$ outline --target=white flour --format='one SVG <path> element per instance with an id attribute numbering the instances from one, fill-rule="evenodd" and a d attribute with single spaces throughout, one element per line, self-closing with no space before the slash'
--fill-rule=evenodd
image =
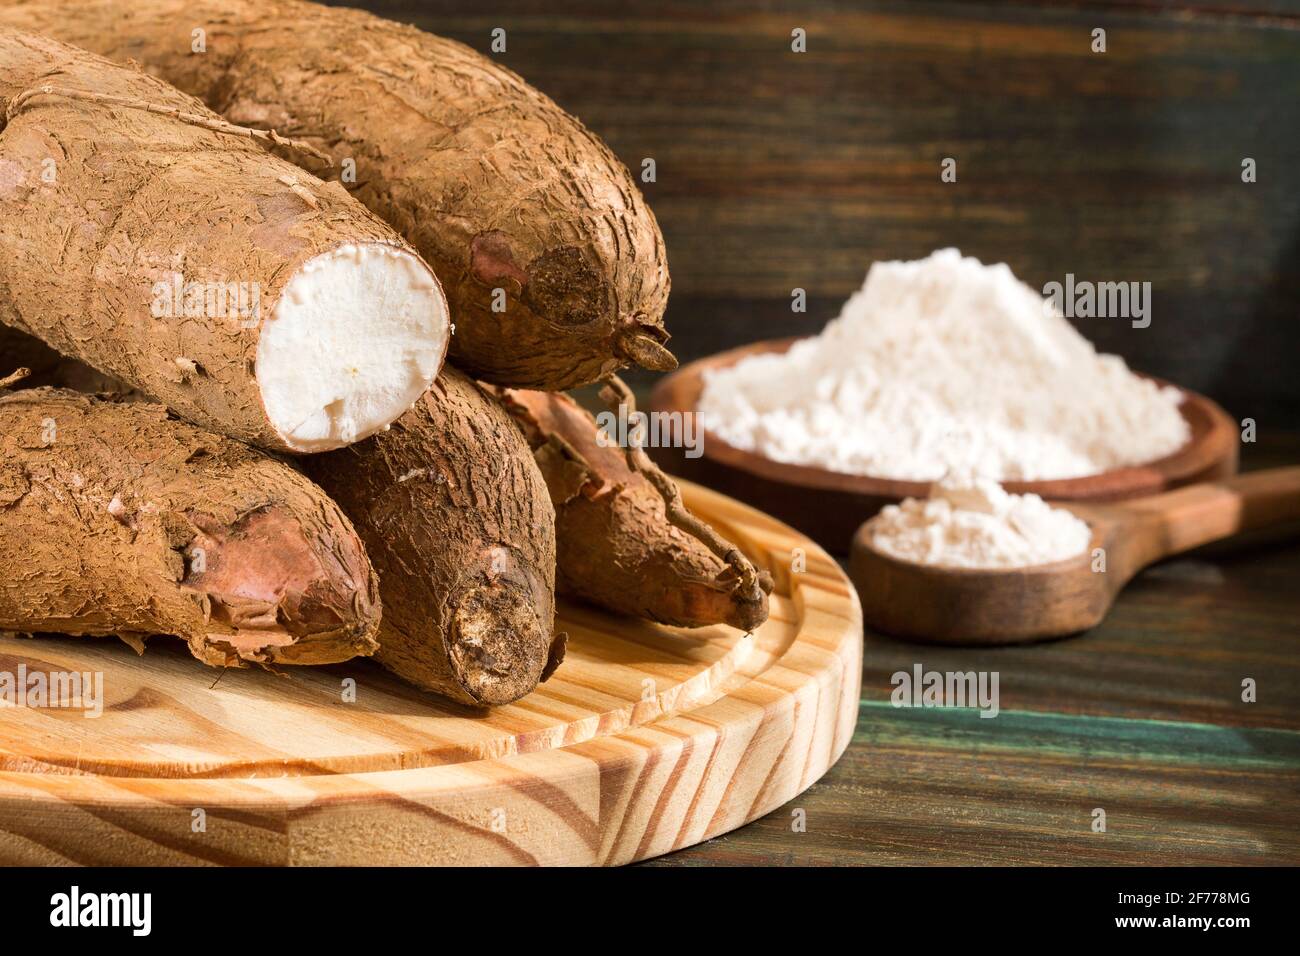
<path id="1" fill-rule="evenodd" d="M 1036 495 L 1011 495 L 991 480 L 952 475 L 932 487 L 929 500 L 905 499 L 901 505 L 886 506 L 867 526 L 873 548 L 901 560 L 928 565 L 969 568 L 1014 568 L 1049 563 L 1077 556 L 1087 550 L 1091 538 L 1088 525 L 1066 510 L 1053 508 Z"/>
<path id="2" fill-rule="evenodd" d="M 707 376 L 699 407 L 705 427 L 731 445 L 782 461 L 889 479 L 933 481 L 954 470 L 1005 480 L 1040 480 L 1082 476 L 1154 460 L 1175 451 L 1189 439 L 1189 428 L 1178 411 L 1181 393 L 1135 377 L 1119 356 L 1102 355 L 1032 289 L 1017 280 L 1005 264 L 987 267 L 948 248 L 917 262 L 877 262 L 864 283 L 818 337 L 798 344 L 783 355 L 756 356 Z"/>

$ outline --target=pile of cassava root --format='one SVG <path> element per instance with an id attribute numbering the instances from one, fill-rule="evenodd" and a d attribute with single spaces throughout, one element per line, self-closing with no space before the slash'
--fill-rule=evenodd
<path id="1" fill-rule="evenodd" d="M 152 635 L 183 637 L 196 658 L 213 666 L 324 664 L 370 655 L 408 682 L 470 706 L 501 705 L 526 695 L 562 662 L 566 637 L 555 630 L 555 589 L 615 611 L 687 628 L 721 623 L 752 630 L 765 620 L 770 579 L 683 506 L 675 486 L 636 448 L 607 448 L 592 417 L 560 391 L 599 381 L 611 406 L 633 401 L 615 373 L 624 367 L 673 368 L 662 319 L 669 283 L 661 233 L 627 171 L 593 134 L 513 74 L 461 45 L 362 13 L 290 0 L 0 0 L 0 631 L 117 636 L 140 651 Z"/>

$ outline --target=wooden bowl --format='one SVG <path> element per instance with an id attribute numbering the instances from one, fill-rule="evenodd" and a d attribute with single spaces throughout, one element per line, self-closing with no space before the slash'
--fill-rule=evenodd
<path id="1" fill-rule="evenodd" d="M 703 434 L 703 455 L 687 459 L 682 448 L 650 448 L 649 453 L 665 470 L 747 502 L 802 531 L 833 553 L 846 553 L 855 529 L 886 505 L 908 497 L 926 497 L 929 483 L 874 478 L 837 472 L 816 467 L 783 463 L 734 447 L 706 429 Z M 1008 482 L 1003 486 L 1012 493 L 1032 493 L 1055 500 L 1085 502 L 1117 501 L 1152 494 L 1195 482 L 1228 477 L 1237 471 L 1239 446 L 1237 426 L 1216 402 L 1187 390 L 1180 410 L 1191 428 L 1191 440 L 1175 453 L 1150 463 L 1085 477 L 1044 481 Z M 650 409 L 662 412 L 696 412 L 705 371 L 729 366 L 754 354 L 785 352 L 798 338 L 757 342 L 691 363 L 659 382 L 651 396 Z"/>

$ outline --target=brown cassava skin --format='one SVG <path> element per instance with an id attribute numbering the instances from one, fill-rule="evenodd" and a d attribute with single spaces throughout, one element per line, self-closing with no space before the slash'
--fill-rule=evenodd
<path id="1" fill-rule="evenodd" d="M 81 362 L 65 357 L 35 337 L 0 324 L 0 374 L 20 368 L 26 368 L 29 374 L 10 388 L 60 387 L 86 393 L 106 392 L 123 393 L 127 390 L 110 377 L 98 372 Z"/>
<path id="2" fill-rule="evenodd" d="M 446 366 L 424 397 L 385 432 L 345 449 L 302 459 L 300 465 L 333 497 L 354 522 L 379 573 L 385 608 L 377 660 L 405 680 L 467 705 L 503 705 L 526 695 L 559 662 L 564 637 L 553 640 L 555 543 L 554 510 L 528 448 L 504 410 L 467 377 Z"/>
<path id="3" fill-rule="evenodd" d="M 194 657 L 212 666 L 334 663 L 374 652 L 380 615 L 378 583 L 354 528 L 324 492 L 284 463 L 237 442 L 176 420 L 161 406 L 141 403 L 119 404 L 64 390 L 37 388 L 0 396 L 0 630 L 79 635 L 117 635 L 141 650 L 144 637 L 170 634 L 186 640 Z"/>
<path id="4" fill-rule="evenodd" d="M 406 247 L 393 231 L 335 185 L 327 185 L 248 140 L 191 125 L 172 117 L 51 95 L 33 98 L 0 128 L 0 322 L 39 337 L 58 350 L 153 397 L 194 423 L 269 449 L 291 450 L 266 417 L 254 368 L 261 323 L 238 316 L 153 315 L 158 283 L 171 286 L 177 273 L 187 282 L 244 283 L 259 290 L 261 322 L 271 318 L 281 290 L 308 259 L 348 243 L 379 242 Z M 0 117 L 14 97 L 43 85 L 137 99 L 219 119 L 198 102 L 150 76 L 36 35 L 0 33 Z"/>
<path id="5" fill-rule="evenodd" d="M 599 426 L 593 417 L 565 395 L 503 388 L 498 395 L 530 443 L 556 508 L 557 582 L 560 592 L 573 594 L 607 609 L 685 628 L 725 623 L 750 632 L 768 618 L 767 594 L 750 597 L 737 592 L 735 576 L 729 566 L 697 539 L 669 522 L 663 497 L 645 477 L 629 468 L 622 449 L 598 442 Z"/>
<path id="6" fill-rule="evenodd" d="M 343 182 L 365 205 L 394 226 L 431 263 L 444 285 L 456 325 L 450 353 L 458 366 L 485 381 L 525 388 L 566 389 L 592 382 L 634 361 L 663 371 L 674 366 L 661 320 L 670 285 L 661 231 L 628 171 L 595 135 L 517 75 L 461 44 L 358 11 L 283 0 L 8 0 L 0 8 L 0 24 L 55 36 L 119 60 L 129 59 L 203 101 L 233 123 L 276 130 L 311 143 L 335 159 L 335 171 L 327 173 L 307 156 L 292 159 L 322 176 L 334 177 L 346 159 L 356 161 L 355 182 Z M 506 290 L 506 312 L 492 311 L 495 288 Z M 205 30 L 206 52 L 192 53 L 195 29 Z"/>

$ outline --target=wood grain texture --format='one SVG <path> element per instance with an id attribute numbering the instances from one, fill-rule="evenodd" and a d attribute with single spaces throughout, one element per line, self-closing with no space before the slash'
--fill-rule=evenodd
<path id="1" fill-rule="evenodd" d="M 1077 319 L 1086 337 L 1138 367 L 1213 397 L 1235 416 L 1300 424 L 1300 385 L 1280 357 L 1300 352 L 1300 327 L 1291 321 L 1300 292 L 1300 212 L 1300 124 L 1293 122 L 1300 95 L 1300 9 L 1292 2 L 1098 3 L 792 0 L 778 4 L 731 0 L 615 5 L 594 0 L 445 0 L 432 7 L 416 0 L 369 0 L 369 8 L 464 41 L 522 74 L 601 135 L 636 174 L 644 157 L 656 159 L 657 181 L 640 185 L 664 232 L 674 287 L 666 320 L 676 356 L 684 362 L 748 341 L 815 332 L 830 319 L 876 259 L 918 258 L 949 244 L 986 261 L 1005 261 L 1034 288 L 1071 273 L 1083 280 L 1152 282 L 1152 326 L 1138 330 L 1119 319 Z M 958 160 L 958 182 L 941 183 L 938 164 L 946 156 Z M 792 315 L 789 295 L 796 286 L 809 294 L 808 312 Z M 490 30 L 507 30 L 508 51 L 490 55 Z M 808 30 L 808 52 L 790 52 L 790 30 Z M 1107 53 L 1091 52 L 1091 30 L 1107 29 Z M 1258 182 L 1240 181 L 1245 156 L 1258 162 Z"/>
<path id="2" fill-rule="evenodd" d="M 858 590 L 867 626 L 886 633 L 924 643 L 976 645 L 1001 644 L 1066 637 L 1097 626 L 1130 580 L 1150 564 L 1209 543 L 1259 531 L 1295 528 L 1300 524 L 1300 466 L 1264 470 L 1211 482 L 1193 484 L 1162 494 L 1112 504 L 1060 504 L 1089 525 L 1092 537 L 1085 550 L 1073 558 L 1029 567 L 976 569 L 920 564 L 895 558 L 874 547 L 872 522 L 865 523 L 853 536 L 848 574 Z"/>
<path id="3" fill-rule="evenodd" d="M 70 710 L 6 708 L 0 725 L 0 863 L 182 864 L 623 863 L 659 854 L 723 833 L 776 807 L 817 780 L 848 745 L 856 715 L 861 661 L 861 619 L 855 595 L 843 574 L 825 553 L 773 520 L 704 489 L 686 487 L 686 503 L 729 536 L 777 579 L 770 620 L 751 636 L 723 626 L 682 632 L 575 606 L 562 608 L 560 626 L 570 631 L 569 657 L 551 680 L 520 702 L 488 712 L 452 706 L 406 687 L 370 663 L 298 670 L 284 677 L 261 671 L 227 671 L 219 681 L 158 639 L 142 658 L 109 641 L 1 638 L 0 671 L 101 671 L 107 700 L 101 718 Z M 807 571 L 791 573 L 791 548 L 806 548 Z M 357 702 L 342 703 L 343 680 L 356 680 Z M 195 809 L 206 813 L 206 831 L 192 831 Z"/>
<path id="4" fill-rule="evenodd" d="M 1289 358 L 1300 351 L 1294 304 L 1300 300 L 1300 127 L 1292 121 L 1300 94 L 1300 9 L 1293 0 L 1127 0 L 1057 3 L 808 0 L 612 5 L 594 0 L 447 0 L 431 10 L 418 0 L 369 0 L 367 6 L 486 49 L 489 29 L 505 27 L 511 40 L 503 61 L 584 119 L 635 171 L 644 156 L 657 159 L 659 182 L 642 186 L 665 234 L 674 286 L 666 320 L 676 355 L 686 362 L 747 342 L 817 332 L 878 259 L 915 258 L 945 244 L 1011 267 L 1032 286 L 1065 276 L 1153 281 L 1154 322 L 1143 331 L 1109 319 L 1078 320 L 1087 338 L 1137 367 L 1209 395 L 1235 416 L 1261 422 L 1260 445 L 1244 449 L 1266 467 L 1300 462 L 1300 441 L 1279 434 L 1300 424 L 1300 381 Z M 935 864 L 1300 864 L 1300 547 L 1254 543 L 1205 550 L 1150 569 L 1131 583 L 1101 626 L 1074 640 L 1015 648 L 924 648 L 868 632 L 859 730 L 844 759 L 802 796 L 744 828 L 644 865 Z M 1000 669 L 1003 718 L 888 708 L 889 676 L 919 660 L 938 670 Z M 936 167 L 948 154 L 959 159 L 959 188 L 944 190 Z M 810 52 L 799 59 L 787 52 L 791 26 L 809 28 Z M 1093 58 L 1085 40 L 1096 25 L 1107 28 L 1111 54 Z M 1110 834 L 1090 834 L 1087 813 L 1100 803 L 1110 809 Z M 1265 768 L 1241 759 L 1241 749 L 1265 743 L 1276 761 Z M 1240 702 L 1240 678 L 1254 674 L 1263 683 L 1258 703 Z M 1270 172 L 1249 188 L 1239 181 L 1243 155 Z M 790 289 L 808 291 L 808 312 L 791 314 Z M 791 832 L 794 809 L 807 812 L 807 832 Z"/>
<path id="5" fill-rule="evenodd" d="M 1296 865 L 1300 858 L 1296 792 L 1300 787 L 1300 735 L 1293 731 L 1227 729 L 1208 725 L 1005 711 L 989 721 L 970 711 L 897 709 L 882 701 L 864 701 L 853 744 L 831 774 L 789 805 L 735 834 L 653 862 L 664 865 L 1088 865 L 1121 866 Z M 1091 832 L 1092 811 L 1099 807 L 1107 812 L 1107 832 Z M 807 832 L 792 832 L 792 813 L 799 808 L 806 814 Z"/>
<path id="6" fill-rule="evenodd" d="M 1129 584 L 1102 625 L 1069 641 L 1002 647 L 925 646 L 866 631 L 861 709 L 853 743 L 833 769 L 811 789 L 759 821 L 715 840 L 651 861 L 646 865 L 1008 865 L 1013 864 L 1204 865 L 1300 865 L 1300 543 L 1289 532 L 1214 545 L 1149 569 Z M 934 671 L 998 671 L 1002 712 L 994 719 L 946 709 L 896 709 L 890 705 L 891 676 L 917 664 Z M 1300 459 L 1300 434 L 1273 435 L 1243 449 L 1245 469 L 1292 464 Z M 1090 832 L 1090 811 L 1099 805 L 1108 811 L 1108 834 Z M 1258 701 L 1242 702 L 1241 680 L 1258 680 Z M 806 831 L 792 831 L 794 810 L 805 813 Z"/>

